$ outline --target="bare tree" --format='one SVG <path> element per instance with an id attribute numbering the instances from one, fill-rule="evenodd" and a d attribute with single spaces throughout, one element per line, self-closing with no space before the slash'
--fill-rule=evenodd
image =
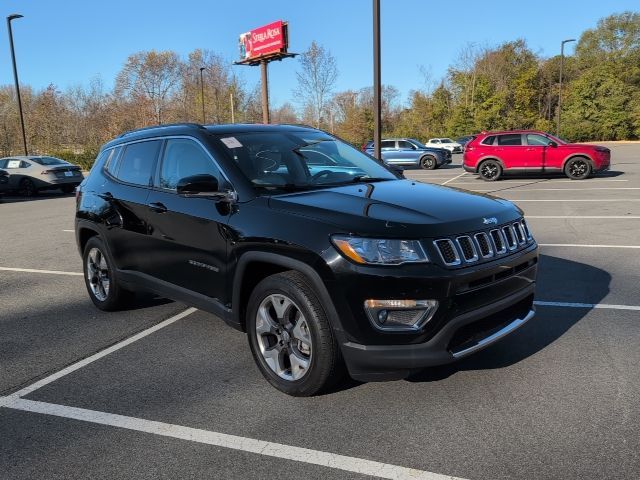
<path id="1" fill-rule="evenodd" d="M 116 93 L 138 100 L 148 101 L 152 107 L 155 121 L 160 125 L 163 120 L 163 114 L 173 94 L 180 82 L 182 69 L 180 60 L 177 54 L 172 51 L 157 52 L 152 50 L 148 52 L 139 52 L 128 57 L 127 62 L 116 78 Z"/>
<path id="2" fill-rule="evenodd" d="M 330 52 L 313 41 L 308 50 L 301 55 L 300 64 L 301 69 L 297 73 L 298 86 L 294 93 L 301 101 L 305 110 L 312 113 L 316 127 L 320 128 L 321 122 L 330 100 L 330 95 L 338 77 L 338 72 L 335 59 Z"/>

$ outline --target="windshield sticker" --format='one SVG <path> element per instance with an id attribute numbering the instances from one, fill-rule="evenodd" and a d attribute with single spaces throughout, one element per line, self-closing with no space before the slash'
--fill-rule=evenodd
<path id="1" fill-rule="evenodd" d="M 227 147 L 228 148 L 241 148 L 243 145 L 234 137 L 228 137 L 224 138 L 221 138 L 221 140 Z"/>
<path id="2" fill-rule="evenodd" d="M 20 166 L 20 160 L 10 160 L 11 161 L 8 161 L 6 169 L 7 168 L 19 168 Z"/>

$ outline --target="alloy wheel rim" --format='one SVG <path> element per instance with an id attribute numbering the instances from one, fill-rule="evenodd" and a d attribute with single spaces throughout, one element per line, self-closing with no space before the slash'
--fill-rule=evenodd
<path id="1" fill-rule="evenodd" d="M 262 301 L 257 311 L 255 329 L 259 350 L 265 362 L 273 372 L 281 378 L 288 381 L 294 381 L 302 379 L 308 372 L 312 357 L 312 345 L 311 334 L 308 323 L 300 309 L 292 299 L 282 294 L 271 294 Z"/>
<path id="2" fill-rule="evenodd" d="M 482 173 L 485 178 L 493 178 L 496 176 L 498 171 L 498 167 L 492 164 L 486 164 L 482 166 Z"/>
<path id="3" fill-rule="evenodd" d="M 424 165 L 428 168 L 430 168 L 432 166 L 433 162 L 434 161 L 430 158 L 426 158 L 423 162 Z"/>
<path id="4" fill-rule="evenodd" d="M 106 259 L 100 250 L 94 247 L 89 252 L 87 259 L 87 264 L 86 271 L 87 279 L 93 295 L 100 301 L 105 301 L 109 295 L 110 285 L 110 281 L 108 265 Z"/>
<path id="5" fill-rule="evenodd" d="M 586 162 L 582 161 L 576 161 L 571 164 L 569 169 L 572 176 L 581 176 L 585 174 L 587 170 L 587 166 Z"/>

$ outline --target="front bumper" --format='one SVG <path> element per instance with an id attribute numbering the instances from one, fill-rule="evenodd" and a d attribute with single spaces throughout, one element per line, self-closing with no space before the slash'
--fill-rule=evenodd
<path id="1" fill-rule="evenodd" d="M 432 366 L 454 362 L 491 345 L 521 327 L 534 316 L 533 298 L 535 285 L 533 284 L 524 289 L 476 310 L 454 317 L 434 336 L 424 343 L 404 345 L 365 345 L 349 342 L 342 345 L 342 352 L 352 377 L 364 381 L 379 381 L 405 378 L 412 370 Z"/>

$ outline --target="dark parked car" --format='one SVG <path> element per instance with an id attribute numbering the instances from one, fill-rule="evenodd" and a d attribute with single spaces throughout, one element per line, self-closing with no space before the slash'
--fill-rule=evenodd
<path id="1" fill-rule="evenodd" d="M 9 188 L 26 196 L 34 196 L 41 190 L 58 188 L 65 193 L 71 193 L 84 178 L 80 167 L 58 158 L 47 156 L 14 156 L 0 159 L 0 169 L 6 169 L 10 174 Z"/>
<path id="2" fill-rule="evenodd" d="M 587 144 L 572 144 L 545 132 L 528 130 L 515 130 L 499 132 L 484 132 L 466 145 L 463 160 L 463 168 L 469 172 L 476 173 L 485 180 L 492 181 L 500 179 L 502 175 L 511 173 L 518 174 L 563 173 L 568 177 L 575 180 L 586 179 L 595 172 L 609 170 L 611 153 L 607 147 Z"/>
<path id="3" fill-rule="evenodd" d="M 463 136 L 456 139 L 456 142 L 460 144 L 464 148 L 466 145 L 468 143 L 475 138 L 476 138 L 477 135 L 465 135 L 467 136 Z"/>
<path id="4" fill-rule="evenodd" d="M 343 367 L 358 380 L 386 380 L 404 378 L 414 369 L 455 361 L 494 343 L 532 318 L 538 252 L 521 210 L 509 202 L 482 195 L 398 178 L 390 169 L 327 133 L 306 127 L 277 125 L 207 125 L 183 124 L 144 129 L 123 134 L 103 147 L 89 176 L 81 183 L 77 194 L 76 235 L 90 298 L 99 309 L 108 310 L 130 307 L 131 293 L 142 289 L 210 311 L 246 334 L 258 368 L 273 386 L 291 395 L 312 395 L 340 380 Z"/>
<path id="5" fill-rule="evenodd" d="M 9 173 L 5 170 L 0 169 L 0 194 L 5 192 L 9 190 Z"/>
<path id="6" fill-rule="evenodd" d="M 402 165 L 419 166 L 424 169 L 435 169 L 452 162 L 451 151 L 441 148 L 436 148 L 428 147 L 415 139 L 407 138 L 394 138 L 381 140 L 381 148 L 382 160 L 389 165 Z M 364 147 L 364 151 L 373 156 L 374 150 L 374 141 L 368 141 Z"/>

